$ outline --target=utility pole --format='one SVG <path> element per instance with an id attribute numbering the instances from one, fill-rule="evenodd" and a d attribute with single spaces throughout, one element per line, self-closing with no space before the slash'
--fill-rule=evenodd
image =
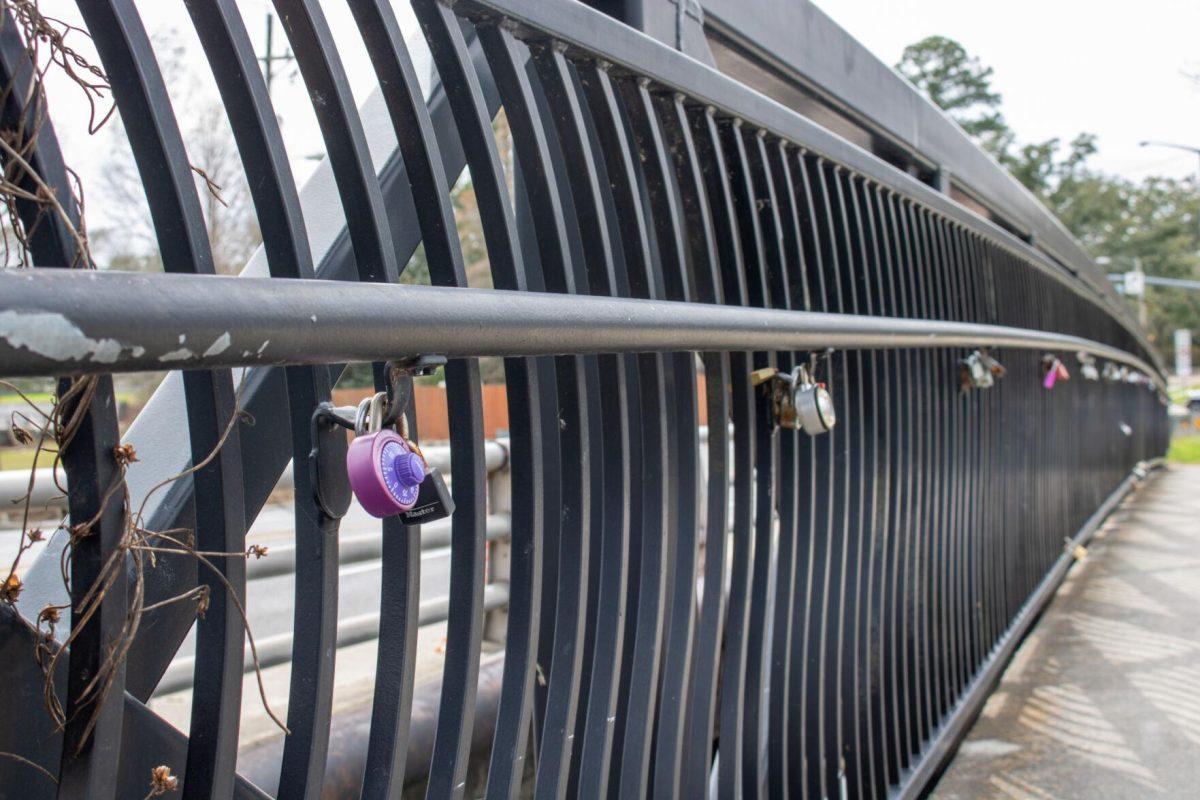
<path id="1" fill-rule="evenodd" d="M 1134 271 L 1140 275 L 1140 281 L 1142 288 L 1138 295 L 1138 315 L 1139 323 L 1144 330 L 1147 326 L 1148 321 L 1147 317 L 1145 283 L 1145 278 L 1141 263 L 1140 257 L 1134 257 Z"/>
<path id="2" fill-rule="evenodd" d="M 275 62 L 288 62 L 295 61 L 295 56 L 290 50 L 285 48 L 284 52 L 280 54 L 274 53 L 274 38 L 273 34 L 274 24 L 274 15 L 268 11 L 266 15 L 265 42 L 265 55 L 258 59 L 264 64 L 264 75 L 267 91 L 270 96 L 275 73 L 274 68 Z"/>

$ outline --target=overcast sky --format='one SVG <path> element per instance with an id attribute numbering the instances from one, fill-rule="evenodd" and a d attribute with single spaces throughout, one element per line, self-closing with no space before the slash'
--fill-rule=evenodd
<path id="1" fill-rule="evenodd" d="M 1200 83 L 1185 77 L 1184 72 L 1200 73 L 1200 0 L 1006 0 L 1002 3 L 973 0 L 814 0 L 816 4 L 889 66 L 896 64 L 905 46 L 935 33 L 953 38 L 995 70 L 994 84 L 1003 96 L 1003 112 L 1023 142 L 1058 137 L 1066 141 L 1082 130 L 1099 135 L 1098 167 L 1136 179 L 1152 174 L 1189 175 L 1197 170 L 1198 157 L 1177 151 L 1138 147 L 1140 140 L 1157 139 L 1200 147 Z"/>

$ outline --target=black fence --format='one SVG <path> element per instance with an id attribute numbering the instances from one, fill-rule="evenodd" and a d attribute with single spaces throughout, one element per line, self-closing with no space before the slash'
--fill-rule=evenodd
<path id="1" fill-rule="evenodd" d="M 112 85 L 152 210 L 167 276 L 39 270 L 0 274 L 0 375 L 63 375 L 64 409 L 87 408 L 64 456 L 71 517 L 34 568 L 18 603 L 0 605 L 4 722 L 0 732 L 0 790 L 5 796 L 141 797 L 156 766 L 169 766 L 188 797 L 266 796 L 237 772 L 243 660 L 244 558 L 163 549 L 152 566 L 130 550 L 130 515 L 110 490 L 124 481 L 109 372 L 179 368 L 187 428 L 141 444 L 144 460 L 196 457 L 203 466 L 149 503 L 137 527 L 191 541 L 201 553 L 242 553 L 245 532 L 290 459 L 294 459 L 296 598 L 291 680 L 277 796 L 397 796 L 404 786 L 411 734 L 421 532 L 394 517 L 384 519 L 377 675 L 360 776 L 337 789 L 326 774 L 336 653 L 342 430 L 312 422 L 346 362 L 376 361 L 377 389 L 390 388 L 384 361 L 446 355 L 453 503 L 446 655 L 426 784 L 426 795 L 878 797 L 924 791 L 1084 540 L 1166 446 L 1165 386 L 1152 354 L 1111 293 L 924 185 L 742 85 L 584 6 L 564 0 L 412 0 L 441 82 L 427 101 L 387 0 L 349 0 L 367 48 L 398 140 L 398 153 L 377 177 L 335 44 L 315 0 L 275 2 L 317 115 L 347 222 L 345 239 L 316 267 L 273 108 L 233 0 L 186 3 L 230 117 L 262 231 L 271 279 L 216 277 L 188 159 L 146 34 L 130 0 L 79 3 Z M 477 785 L 468 785 L 483 634 L 487 497 L 478 356 L 503 356 L 510 428 L 511 558 L 503 666 Z M 448 185 L 467 165 L 477 195 L 494 290 L 468 289 Z M 189 737 L 173 730 L 144 706 L 193 623 L 197 639 Z M 65 553 L 76 629 L 52 679 L 64 706 L 61 731 L 45 708 L 42 599 L 61 595 Z M 9 91 L 3 110 L 5 131 L 41 130 L 26 168 L 67 199 L 68 179 L 49 127 L 27 124 L 40 110 L 36 91 Z M 790 388 L 771 376 L 805 367 L 831 395 L 838 422 L 829 432 L 786 428 Z M 62 218 L 44 216 L 29 239 L 37 267 L 75 265 L 76 248 Z M 10 19 L 0 33 L 4 81 L 22 90 L 32 86 L 27 54 Z M 421 242 L 435 287 L 390 286 Z M 512 192 L 491 123 L 501 107 L 512 131 L 516 168 Z M 1004 374 L 971 377 L 962 364 L 976 354 L 1003 362 Z M 205 585 L 208 608 L 170 601 Z M 82 397 L 66 376 L 100 375 Z M 1073 375 L 1046 388 L 1046 374 L 1061 362 Z"/>

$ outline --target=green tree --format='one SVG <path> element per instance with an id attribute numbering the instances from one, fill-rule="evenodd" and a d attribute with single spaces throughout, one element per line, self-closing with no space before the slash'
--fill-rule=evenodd
<path id="1" fill-rule="evenodd" d="M 1048 207 L 1094 256 L 1108 256 L 1114 272 L 1129 270 L 1136 260 L 1149 275 L 1196 279 L 1200 274 L 1200 237 L 1196 234 L 1200 219 L 1200 188 L 1195 181 L 1153 177 L 1137 182 L 1100 172 L 1089 163 L 1097 151 L 1097 136 L 1080 132 L 1064 146 L 1058 137 L 1039 142 L 1020 143 L 1002 115 L 1000 94 L 991 87 L 993 71 L 953 40 L 933 35 L 906 48 L 897 69 L 949 115 L 982 147 L 992 153 L 1010 172 Z M 1175 328 L 1197 327 L 1200 316 L 1200 293 L 1149 287 L 1146 300 L 1150 338 L 1165 349 Z"/>
<path id="2" fill-rule="evenodd" d="M 992 86 L 993 68 L 983 65 L 977 57 L 970 56 L 959 42 L 935 34 L 906 47 L 896 69 L 951 117 L 978 143 L 998 157 L 1006 151 L 1012 140 L 1012 133 L 1000 110 L 1002 97 Z"/>

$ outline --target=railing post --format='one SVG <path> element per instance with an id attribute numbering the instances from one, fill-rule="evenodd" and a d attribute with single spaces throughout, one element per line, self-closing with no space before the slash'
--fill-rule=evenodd
<path id="1" fill-rule="evenodd" d="M 499 468 L 489 473 L 487 488 L 489 515 L 509 515 L 511 511 L 511 473 L 509 467 L 507 439 L 497 442 L 505 451 L 504 462 Z M 512 547 L 510 536 L 488 542 L 486 575 L 487 583 L 506 583 L 510 580 Z M 484 621 L 484 641 L 503 644 L 508 624 L 508 609 L 506 604 L 486 613 Z"/>

